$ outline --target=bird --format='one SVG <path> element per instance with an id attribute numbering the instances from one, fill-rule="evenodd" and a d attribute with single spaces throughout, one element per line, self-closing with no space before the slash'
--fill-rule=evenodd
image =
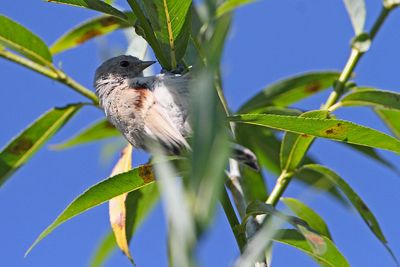
<path id="1" fill-rule="evenodd" d="M 143 71 L 157 61 L 143 61 L 131 55 L 120 55 L 107 60 L 98 67 L 95 73 L 94 82 L 95 92 L 99 99 L 99 103 L 110 123 L 116 127 L 133 147 L 149 151 L 153 144 L 160 145 L 169 155 L 179 155 L 185 150 L 191 149 L 187 139 L 191 136 L 192 130 L 190 123 L 190 88 L 192 77 L 190 72 L 182 74 L 178 73 L 166 72 L 150 76 L 143 77 Z M 238 144 L 232 144 L 233 157 L 254 169 L 258 170 L 257 158 L 252 151 Z"/>

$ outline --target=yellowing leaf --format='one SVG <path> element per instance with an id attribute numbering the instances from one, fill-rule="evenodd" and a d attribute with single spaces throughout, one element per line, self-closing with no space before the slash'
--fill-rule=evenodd
<path id="1" fill-rule="evenodd" d="M 119 247 L 133 264 L 133 260 L 129 248 L 129 244 L 127 236 L 126 225 L 126 208 L 125 203 L 128 193 L 125 193 L 114 198 L 109 201 L 109 213 L 110 221 L 115 237 L 116 242 Z M 112 171 L 111 176 L 117 175 L 121 173 L 129 171 L 132 167 L 132 147 L 129 143 L 122 152 L 119 160 Z"/>

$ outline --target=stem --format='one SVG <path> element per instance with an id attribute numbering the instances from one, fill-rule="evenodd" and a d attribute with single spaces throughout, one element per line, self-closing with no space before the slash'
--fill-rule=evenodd
<path id="1" fill-rule="evenodd" d="M 221 200 L 220 200 L 232 230 L 236 240 L 238 246 L 241 253 L 242 253 L 246 244 L 246 239 L 245 235 L 241 230 L 240 224 L 237 218 L 236 214 L 232 205 L 225 187 L 224 188 L 221 195 Z"/>
<path id="2" fill-rule="evenodd" d="M 339 78 L 335 85 L 334 90 L 330 95 L 324 106 L 324 109 L 328 109 L 337 102 L 343 93 L 345 85 L 350 78 L 352 73 L 354 69 L 365 52 L 360 51 L 354 48 L 352 48 L 350 55 L 344 68 L 343 69 Z M 369 37 L 371 41 L 376 37 L 376 35 L 382 26 L 387 17 L 393 9 L 395 7 L 382 7 L 381 11 L 377 19 L 373 25 L 369 33 Z"/>
<path id="3" fill-rule="evenodd" d="M 266 203 L 271 205 L 276 206 L 279 201 L 280 198 L 286 189 L 291 180 L 292 176 L 293 178 L 293 173 L 289 172 L 289 173 L 285 171 L 284 169 L 278 178 L 274 187 L 266 202 Z"/>
<path id="4" fill-rule="evenodd" d="M 332 110 L 338 107 L 338 105 L 335 105 L 344 92 L 345 86 L 352 74 L 359 61 L 365 52 L 360 51 L 352 47 L 350 55 L 332 91 L 323 107 L 320 109 L 328 110 Z M 276 206 L 291 180 L 294 173 L 283 170 L 278 178 L 276 183 L 273 189 L 266 202 L 266 203 L 271 205 Z M 369 35 L 371 42 L 376 36 L 378 32 L 382 26 L 387 17 L 394 8 L 396 6 L 392 6 L 386 7 L 384 5 L 377 19 L 370 30 Z"/>
<path id="5" fill-rule="evenodd" d="M 91 91 L 68 76 L 62 71 L 55 68 L 51 69 L 48 68 L 29 60 L 19 56 L 6 50 L 0 50 L 0 56 L 13 62 L 23 66 L 36 72 L 59 82 L 68 86 L 73 90 L 89 99 L 96 105 L 98 104 L 98 100 L 96 95 Z"/>

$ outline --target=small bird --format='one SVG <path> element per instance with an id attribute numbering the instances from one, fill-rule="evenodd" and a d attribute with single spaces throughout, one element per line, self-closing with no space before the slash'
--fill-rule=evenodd
<path id="1" fill-rule="evenodd" d="M 143 61 L 133 56 L 122 55 L 107 60 L 96 70 L 94 84 L 100 105 L 104 110 L 107 118 L 123 135 L 132 146 L 148 151 L 152 143 L 156 143 L 162 146 L 168 154 L 178 155 L 185 149 L 190 150 L 190 146 L 186 140 L 190 135 L 192 131 L 190 124 L 190 84 L 191 78 L 189 73 L 183 74 L 164 73 L 152 76 L 143 77 L 143 70 L 155 63 L 155 61 Z M 258 169 L 256 156 L 250 150 L 235 143 L 232 148 L 235 159 L 253 168 Z"/>

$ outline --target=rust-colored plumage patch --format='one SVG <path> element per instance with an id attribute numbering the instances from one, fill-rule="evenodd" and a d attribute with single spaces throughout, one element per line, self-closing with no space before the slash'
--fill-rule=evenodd
<path id="1" fill-rule="evenodd" d="M 147 100 L 149 96 L 150 92 L 147 88 L 143 87 L 139 88 L 135 88 L 136 91 L 138 95 L 135 101 L 134 106 L 136 109 L 140 109 L 144 107 Z"/>
<path id="2" fill-rule="evenodd" d="M 151 165 L 144 165 L 139 167 L 139 175 L 143 180 L 146 184 L 155 180 L 154 174 Z"/>

